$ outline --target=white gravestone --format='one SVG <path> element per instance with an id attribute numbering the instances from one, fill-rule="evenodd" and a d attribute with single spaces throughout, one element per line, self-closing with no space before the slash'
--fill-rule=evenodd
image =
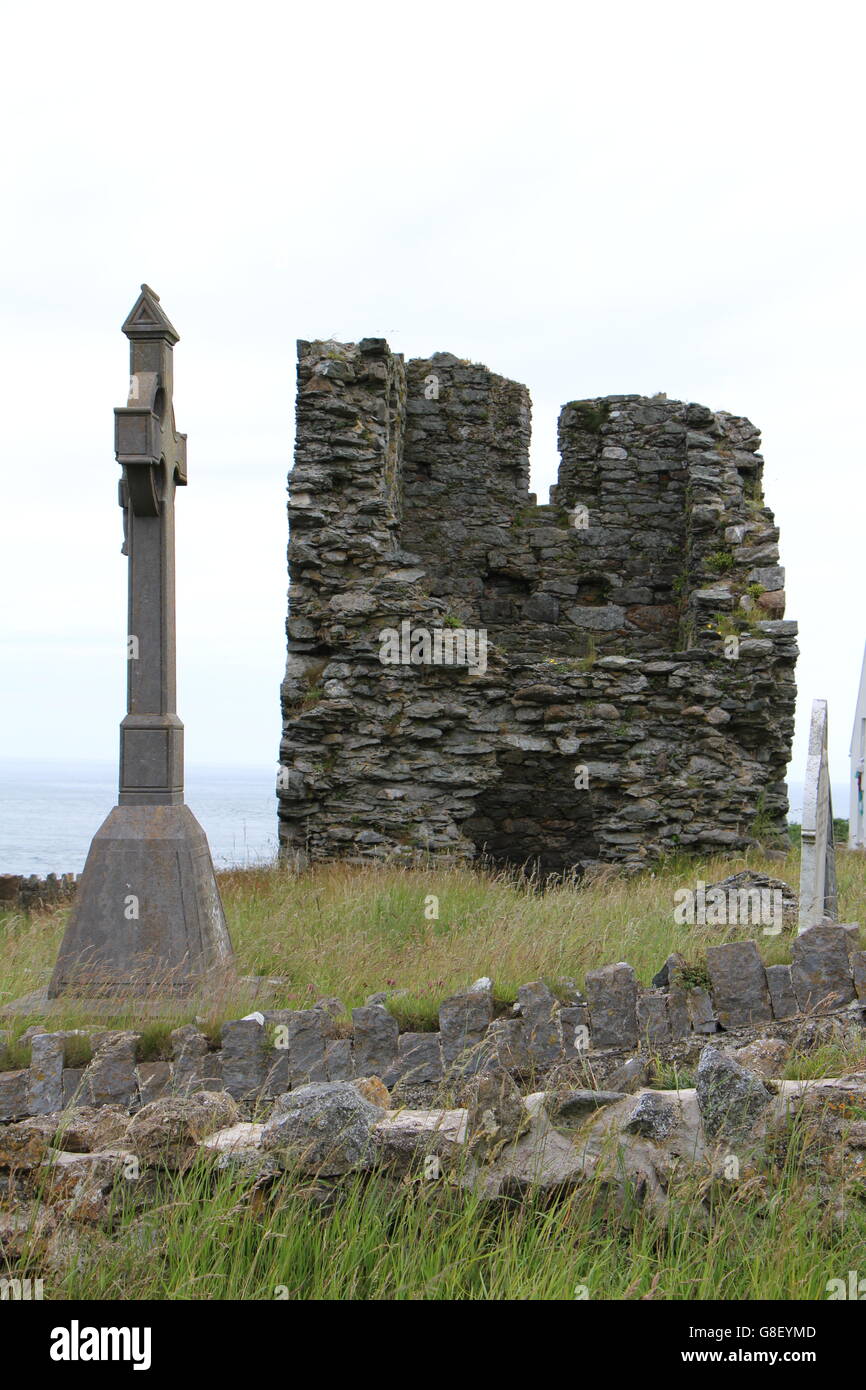
<path id="1" fill-rule="evenodd" d="M 799 933 L 826 920 L 837 921 L 837 901 L 832 801 L 828 761 L 827 700 L 813 700 L 803 801 L 799 915 Z"/>
<path id="2" fill-rule="evenodd" d="M 866 794 L 866 649 L 864 655 L 850 749 L 851 768 L 850 785 L 849 830 L 848 849 L 866 849 L 866 826 L 864 822 L 864 798 Z"/>

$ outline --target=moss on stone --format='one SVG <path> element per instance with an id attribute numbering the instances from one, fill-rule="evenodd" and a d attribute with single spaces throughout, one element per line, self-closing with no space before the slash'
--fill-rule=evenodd
<path id="1" fill-rule="evenodd" d="M 610 404 L 606 401 L 593 402 L 585 401 L 574 401 L 569 403 L 569 408 L 574 414 L 574 423 L 577 428 L 590 433 L 599 433 L 610 417 Z"/>

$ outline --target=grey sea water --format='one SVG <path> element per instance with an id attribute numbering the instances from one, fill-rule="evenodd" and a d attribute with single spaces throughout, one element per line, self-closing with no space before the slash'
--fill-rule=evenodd
<path id="1" fill-rule="evenodd" d="M 44 874 L 81 871 L 94 833 L 117 800 L 117 768 L 109 763 L 65 763 L 2 759 L 0 763 L 0 873 Z M 276 767 L 218 768 L 191 765 L 186 768 L 185 799 L 207 833 L 216 868 L 271 862 L 277 851 L 276 790 Z"/>

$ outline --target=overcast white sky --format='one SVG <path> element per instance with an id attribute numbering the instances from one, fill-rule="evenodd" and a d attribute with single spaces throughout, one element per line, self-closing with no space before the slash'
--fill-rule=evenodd
<path id="1" fill-rule="evenodd" d="M 276 763 L 279 733 L 278 689 L 285 661 L 285 481 L 292 441 L 295 338 L 382 335 L 409 357 L 448 349 L 529 384 L 534 404 L 534 487 L 543 501 L 556 472 L 555 419 L 564 400 L 595 394 L 654 391 L 747 415 L 763 430 L 767 496 L 781 526 L 789 615 L 801 623 L 798 738 L 790 778 L 801 781 L 810 699 L 829 698 L 833 779 L 846 780 L 848 741 L 864 640 L 864 384 L 863 7 L 850 3 L 531 3 L 380 1 L 376 4 L 85 3 L 10 6 L 4 22 L 2 284 L 3 484 L 1 753 L 7 756 L 114 759 L 125 696 L 125 586 L 111 412 L 127 398 L 127 343 L 119 329 L 144 280 L 154 287 L 182 337 L 175 351 L 177 426 L 189 434 L 190 485 L 178 503 L 179 704 L 191 763 Z"/>

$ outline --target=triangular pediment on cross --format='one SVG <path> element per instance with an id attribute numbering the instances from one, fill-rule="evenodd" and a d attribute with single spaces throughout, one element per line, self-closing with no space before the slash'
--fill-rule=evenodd
<path id="1" fill-rule="evenodd" d="M 142 284 L 140 294 L 122 327 L 122 331 L 130 338 L 143 337 L 154 337 L 166 339 L 173 344 L 179 341 L 179 335 L 160 306 L 159 297 L 148 285 Z"/>

